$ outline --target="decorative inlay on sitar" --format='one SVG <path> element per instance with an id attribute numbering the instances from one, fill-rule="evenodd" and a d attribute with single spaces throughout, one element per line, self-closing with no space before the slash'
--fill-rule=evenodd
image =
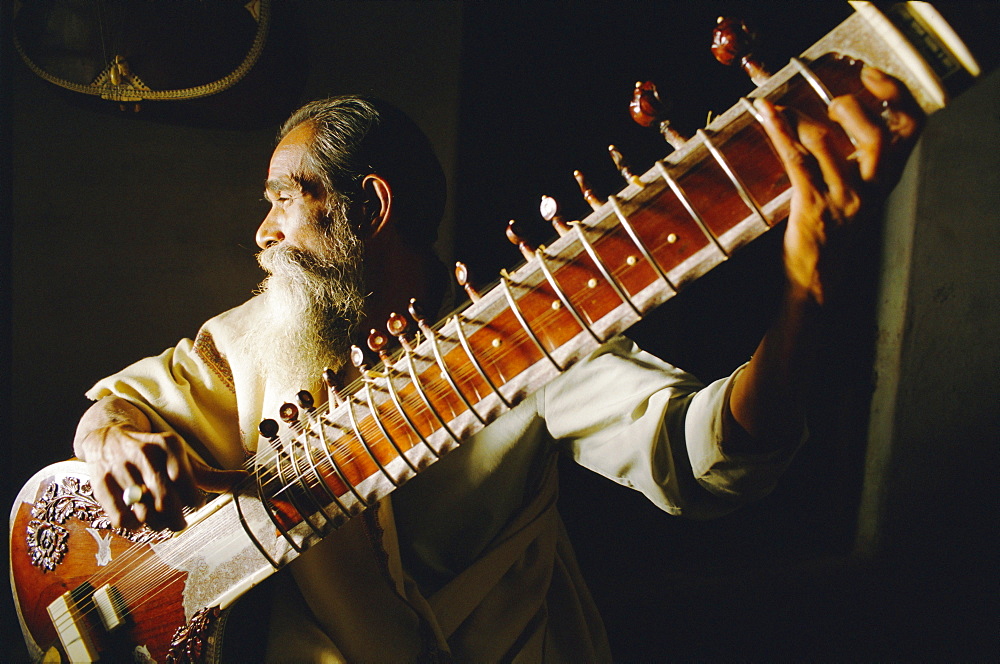
<path id="1" fill-rule="evenodd" d="M 304 391 L 274 419 L 262 422 L 257 473 L 232 493 L 217 498 L 193 515 L 186 530 L 161 540 L 137 542 L 111 531 L 107 541 L 86 532 L 105 517 L 90 504 L 64 513 L 65 536 L 43 555 L 33 510 L 45 511 L 62 487 L 83 487 L 88 480 L 82 462 L 62 462 L 40 472 L 21 490 L 11 516 L 11 560 L 16 600 L 25 636 L 33 655 L 54 654 L 71 660 L 129 657 L 212 659 L 218 649 L 218 612 L 336 528 L 394 490 L 648 312 L 785 218 L 790 198 L 788 180 L 766 138 L 751 102 L 744 99 L 688 140 L 671 135 L 678 147 L 641 176 L 631 172 L 619 153 L 611 152 L 628 185 L 605 200 L 578 177 L 593 213 L 576 223 L 562 219 L 552 201 L 544 201 L 544 212 L 560 235 L 547 246 L 531 247 L 512 225 L 508 236 L 520 247 L 526 263 L 502 274 L 498 285 L 477 293 L 461 268 L 458 277 L 473 303 L 432 326 L 414 303 L 409 312 L 420 334 L 412 336 L 407 318 L 394 314 L 387 327 L 401 349 L 389 355 L 387 335 L 374 330 L 367 341 L 382 363 L 373 370 L 359 348 L 351 356 L 364 375 L 359 387 L 341 392 L 330 386 L 325 404 Z M 877 113 L 875 101 L 858 82 L 862 65 L 871 64 L 904 81 L 927 113 L 942 107 L 947 99 L 945 83 L 974 76 L 978 70 L 960 42 L 929 6 L 917 5 L 897 11 L 890 20 L 866 3 L 856 3 L 857 13 L 786 67 L 768 77 L 752 95 L 820 116 L 833 96 L 854 92 Z M 848 155 L 854 148 L 843 135 L 838 147 Z M 105 565 L 96 563 L 102 546 L 111 557 Z M 763 78 L 764 67 L 754 62 L 752 70 Z"/>
<path id="2" fill-rule="evenodd" d="M 115 534 L 138 544 L 154 541 L 161 541 L 170 537 L 169 532 L 157 532 L 146 528 L 136 531 L 113 528 L 95 497 L 89 480 L 68 476 L 60 482 L 51 482 L 31 509 L 31 518 L 26 527 L 26 542 L 32 564 L 46 571 L 54 571 L 68 552 L 68 530 L 62 526 L 69 518 L 89 522 L 92 535 L 101 542 L 105 541 L 94 531 L 113 530 Z M 110 563 L 110 554 L 97 553 L 98 566 Z"/>

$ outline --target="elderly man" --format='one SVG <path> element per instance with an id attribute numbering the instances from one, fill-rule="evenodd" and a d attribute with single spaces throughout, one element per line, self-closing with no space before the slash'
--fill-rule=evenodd
<path id="1" fill-rule="evenodd" d="M 602 627 L 579 573 L 555 506 L 554 452 L 565 451 L 581 464 L 644 493 L 667 512 L 703 517 L 721 514 L 769 491 L 803 437 L 802 392 L 813 354 L 810 340 L 823 318 L 823 308 L 858 222 L 869 219 L 919 127 L 919 114 L 894 80 L 866 68 L 863 84 L 894 113 L 892 132 L 851 97 L 837 98 L 829 109 L 830 121 L 844 127 L 858 148 L 849 161 L 837 157 L 825 126 L 759 102 L 765 128 L 795 188 L 783 244 L 786 286 L 782 309 L 749 363 L 709 386 L 616 338 L 477 434 L 433 467 L 299 557 L 280 578 L 270 611 L 267 659 L 401 661 L 450 657 L 462 661 L 602 661 L 611 658 Z M 331 367 L 344 385 L 358 374 L 344 359 L 358 332 L 381 324 L 412 295 L 429 304 L 441 300 L 443 272 L 430 247 L 443 200 L 443 180 L 426 138 L 400 113 L 367 98 L 339 97 L 307 104 L 285 123 L 270 163 L 265 193 L 272 207 L 257 233 L 260 265 L 270 274 L 259 296 L 207 322 L 196 337 L 101 381 L 87 394 L 96 401 L 80 422 L 74 450 L 91 468 L 97 496 L 116 525 L 179 529 L 184 526 L 183 507 L 199 504 L 203 490 L 223 491 L 257 451 L 256 424 L 297 390 L 315 384 L 324 367 Z M 137 484 L 147 487 L 140 502 L 127 506 L 123 490 Z"/>

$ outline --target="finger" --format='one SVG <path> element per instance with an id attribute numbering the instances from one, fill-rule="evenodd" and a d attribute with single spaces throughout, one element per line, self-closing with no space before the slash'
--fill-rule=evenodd
<path id="1" fill-rule="evenodd" d="M 211 467 L 192 458 L 191 465 L 196 485 L 207 492 L 218 493 L 229 491 L 249 476 L 249 472 L 242 470 L 222 470 Z"/>
<path id="2" fill-rule="evenodd" d="M 806 149 L 799 142 L 784 116 L 768 101 L 763 99 L 755 99 L 754 105 L 762 116 L 762 125 L 789 177 L 792 187 L 798 190 L 803 191 L 816 188 L 815 181 L 815 176 L 810 166 L 811 157 Z"/>
<path id="3" fill-rule="evenodd" d="M 187 524 L 184 514 L 184 507 L 177 492 L 170 492 L 165 499 L 163 508 L 158 515 L 164 527 L 168 528 L 173 531 L 179 531 L 185 528 Z"/>
<path id="4" fill-rule="evenodd" d="M 160 530 L 164 528 L 164 521 L 156 506 L 156 498 L 150 488 L 151 483 L 138 465 L 129 462 L 124 465 L 124 477 L 118 481 L 126 491 L 129 486 L 139 486 L 142 492 L 139 501 L 132 504 L 127 504 L 126 511 L 134 516 L 138 523 L 149 527 L 155 530 Z"/>
<path id="5" fill-rule="evenodd" d="M 165 506 L 165 502 L 172 489 L 167 474 L 166 468 L 168 453 L 164 448 L 162 436 L 155 434 L 142 434 L 133 436 L 138 444 L 130 458 L 140 474 L 135 481 L 146 486 L 153 508 L 157 511 L 162 512 Z"/>
<path id="6" fill-rule="evenodd" d="M 144 495 L 141 501 L 129 507 L 129 511 L 141 525 L 145 525 L 155 530 L 160 530 L 162 527 L 156 514 L 147 503 L 149 500 L 148 495 Z"/>
<path id="7" fill-rule="evenodd" d="M 95 481 L 93 485 L 95 497 L 103 508 L 113 527 L 117 528 L 138 529 L 141 525 L 133 511 L 125 504 L 123 497 L 123 488 L 113 475 L 107 474 Z"/>
<path id="8" fill-rule="evenodd" d="M 155 529 L 169 528 L 174 531 L 183 529 L 186 525 L 183 512 L 184 505 L 182 493 L 177 483 L 169 481 L 167 467 L 170 454 L 164 446 L 165 441 L 162 435 L 143 445 L 143 459 L 148 463 L 144 470 L 143 479 L 152 483 L 147 484 L 149 491 L 143 502 L 149 507 L 147 521 Z M 190 485 L 192 481 L 189 475 L 183 478 L 186 483 Z"/>
<path id="9" fill-rule="evenodd" d="M 164 509 L 158 509 L 152 496 L 149 491 L 145 491 L 140 501 L 131 506 L 130 510 L 138 521 L 151 529 L 159 531 L 168 528 L 172 530 L 178 530 L 183 527 L 183 516 L 179 506 L 174 510 L 171 494 L 166 497 Z M 177 526 L 179 520 L 181 525 Z"/>
<path id="10" fill-rule="evenodd" d="M 166 472 L 168 477 L 172 482 L 174 488 L 179 494 L 181 503 L 186 506 L 197 507 L 203 503 L 202 493 L 197 488 L 191 466 L 192 458 L 178 437 L 168 434 L 162 439 L 167 451 Z"/>
<path id="11" fill-rule="evenodd" d="M 828 111 L 831 119 L 841 125 L 846 133 L 851 136 L 855 147 L 855 152 L 852 156 L 858 164 L 860 177 L 867 182 L 873 182 L 877 177 L 885 146 L 891 140 L 884 123 L 874 121 L 856 98 L 850 95 L 836 97 L 829 106 Z"/>
<path id="12" fill-rule="evenodd" d="M 861 70 L 861 81 L 873 96 L 884 102 L 890 112 L 889 121 L 889 128 L 894 134 L 902 139 L 910 139 L 916 135 L 922 125 L 925 115 L 905 85 L 896 79 L 875 68 L 866 66 Z"/>
<path id="13" fill-rule="evenodd" d="M 143 487 L 143 494 L 140 502 L 131 506 L 130 510 L 138 521 L 156 530 L 167 528 L 176 530 L 184 527 L 182 506 L 177 501 L 176 492 L 167 478 L 166 467 L 167 452 L 163 445 L 163 434 L 148 433 L 131 430 L 127 432 L 125 449 L 126 453 L 123 467 L 126 474 L 118 480 L 123 486 L 138 485 Z"/>
<path id="14" fill-rule="evenodd" d="M 823 184 L 831 199 L 837 206 L 848 214 L 853 214 L 855 176 L 848 167 L 848 161 L 838 154 L 829 127 L 822 125 L 806 117 L 801 117 L 798 123 L 797 131 L 799 140 L 803 146 L 815 160 L 823 180 Z"/>

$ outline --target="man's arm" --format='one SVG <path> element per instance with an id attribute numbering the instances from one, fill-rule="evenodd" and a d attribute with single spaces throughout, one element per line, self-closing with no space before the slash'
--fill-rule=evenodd
<path id="1" fill-rule="evenodd" d="M 742 451 L 761 451 L 788 444 L 801 435 L 804 414 L 803 393 L 815 356 L 813 341 L 831 292 L 837 288 L 837 274 L 852 262 L 852 242 L 864 224 L 870 223 L 899 175 L 922 122 L 922 112 L 901 84 L 877 70 L 865 68 L 861 74 L 865 87 L 885 105 L 884 117 L 871 117 L 854 96 L 837 97 L 828 108 L 829 118 L 851 137 L 857 150 L 847 159 L 841 158 L 834 149 L 830 126 L 801 117 L 794 118 L 794 130 L 785 113 L 763 100 L 757 103 L 765 129 L 790 178 L 793 189 L 789 218 L 784 238 L 785 293 L 779 314 L 759 345 L 750 363 L 735 381 L 728 406 L 733 419 L 749 437 L 735 433 Z"/>
<path id="2" fill-rule="evenodd" d="M 95 496 L 104 508 L 115 527 L 137 528 L 144 523 L 155 529 L 181 530 L 185 524 L 182 508 L 199 506 L 203 501 L 202 489 L 209 491 L 224 491 L 245 474 L 241 471 L 223 471 L 209 467 L 188 453 L 180 439 L 174 433 L 153 433 L 148 418 L 138 407 L 126 400 L 113 396 L 107 396 L 94 403 L 81 418 L 74 441 L 75 455 L 87 462 L 91 473 Z M 123 491 L 133 484 L 144 488 L 142 500 L 130 508 L 124 503 Z"/>

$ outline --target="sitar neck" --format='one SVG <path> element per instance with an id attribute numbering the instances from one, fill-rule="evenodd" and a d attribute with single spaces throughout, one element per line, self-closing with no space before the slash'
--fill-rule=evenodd
<path id="1" fill-rule="evenodd" d="M 525 251 L 529 259 L 515 269 L 501 272 L 500 280 L 479 298 L 433 326 L 418 317 L 420 335 L 373 371 L 365 370 L 360 385 L 342 396 L 332 392 L 326 406 L 286 412 L 287 431 L 269 431 L 273 445 L 262 445 L 259 496 L 292 555 L 397 488 L 649 312 L 787 217 L 790 197 L 789 181 L 765 134 L 751 100 L 743 99 L 606 201 L 589 195 L 594 211 L 548 245 Z M 856 14 L 750 94 L 822 118 L 833 97 L 853 93 L 876 115 L 880 108 L 859 81 L 863 64 L 872 64 L 905 82 L 926 112 L 942 107 L 947 94 L 936 72 L 968 73 L 949 38 L 931 33 L 924 13 L 903 12 L 919 46 L 915 47 L 883 16 L 863 2 Z M 919 54 L 933 41 L 939 51 L 935 66 L 929 65 Z M 834 140 L 845 157 L 854 147 L 842 133 Z"/>

